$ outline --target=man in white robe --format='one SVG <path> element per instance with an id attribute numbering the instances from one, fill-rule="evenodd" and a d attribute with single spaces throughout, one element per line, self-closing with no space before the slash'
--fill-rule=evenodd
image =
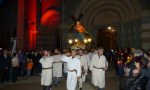
<path id="1" fill-rule="evenodd" d="M 86 78 L 86 81 L 91 81 L 91 74 L 90 76 L 91 73 L 90 68 L 91 60 L 88 53 L 89 53 L 88 50 L 85 50 L 84 53 L 87 61 L 88 67 Z"/>
<path id="2" fill-rule="evenodd" d="M 60 51 L 57 49 L 54 50 L 55 55 L 53 56 L 54 60 L 53 67 L 53 76 L 54 80 L 53 80 L 55 85 L 57 85 L 60 81 L 61 76 L 62 78 L 62 64 Z"/>
<path id="3" fill-rule="evenodd" d="M 65 78 L 67 78 L 67 73 L 68 71 L 67 67 L 67 63 L 65 62 L 63 62 L 63 73 Z M 64 49 L 63 51 L 62 58 L 67 52 L 69 55 L 67 56 L 70 56 L 70 52 L 68 49 Z"/>
<path id="4" fill-rule="evenodd" d="M 82 49 L 79 50 L 79 55 L 77 57 L 79 58 L 81 65 L 81 78 L 79 80 L 79 86 L 80 90 L 82 90 L 83 82 L 85 82 L 86 77 L 88 68 L 88 63 L 86 59 L 86 55 L 85 57 L 84 53 Z"/>
<path id="5" fill-rule="evenodd" d="M 44 50 L 44 55 L 40 60 L 39 62 L 41 63 L 42 67 L 41 81 L 41 85 L 43 86 L 43 90 L 49 90 L 52 88 L 50 87 L 52 83 L 52 72 L 53 58 L 49 56 L 49 52 L 46 50 Z"/>
<path id="6" fill-rule="evenodd" d="M 104 90 L 105 86 L 105 71 L 107 68 L 108 67 L 108 63 L 105 56 L 103 54 L 104 49 L 103 48 L 99 48 L 97 52 L 98 53 L 94 55 L 91 61 L 90 69 L 92 72 L 92 79 L 94 86 L 98 87 L 98 90 Z"/>
<path id="7" fill-rule="evenodd" d="M 90 58 L 91 60 L 92 58 L 97 52 L 98 51 L 94 48 L 92 48 L 90 52 L 88 54 Z"/>
<path id="8" fill-rule="evenodd" d="M 69 56 L 64 56 L 62 57 L 62 61 L 67 63 L 68 72 L 67 79 L 67 90 L 75 90 L 77 82 L 77 79 L 78 81 L 81 76 L 81 68 L 80 61 L 76 56 L 76 51 L 74 50 L 71 51 L 71 56 L 67 57 Z"/>
<path id="9" fill-rule="evenodd" d="M 86 60 L 88 64 L 88 69 L 89 69 L 91 61 L 90 57 L 88 53 L 88 50 L 86 50 L 85 49 L 84 54 L 86 58 Z"/>

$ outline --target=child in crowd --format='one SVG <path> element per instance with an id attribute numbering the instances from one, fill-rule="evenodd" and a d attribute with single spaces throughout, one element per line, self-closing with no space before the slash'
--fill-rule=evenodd
<path id="1" fill-rule="evenodd" d="M 31 58 L 27 59 L 27 68 L 26 66 L 27 73 L 27 77 L 24 78 L 28 79 L 30 76 L 31 78 L 31 73 L 33 66 L 33 62 Z"/>

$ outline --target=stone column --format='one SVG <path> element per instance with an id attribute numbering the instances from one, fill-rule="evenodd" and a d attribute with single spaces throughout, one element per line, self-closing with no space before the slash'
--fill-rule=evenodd
<path id="1" fill-rule="evenodd" d="M 150 10 L 149 11 L 145 11 L 142 13 L 142 17 L 141 21 L 142 19 L 141 23 L 142 21 L 141 28 L 141 42 L 142 40 L 141 45 L 143 49 L 150 49 Z"/>
<path id="2" fill-rule="evenodd" d="M 23 48 L 24 46 L 23 47 L 24 43 L 24 0 L 18 0 L 18 11 L 17 24 L 17 40 L 18 38 L 17 43 L 17 48 Z"/>

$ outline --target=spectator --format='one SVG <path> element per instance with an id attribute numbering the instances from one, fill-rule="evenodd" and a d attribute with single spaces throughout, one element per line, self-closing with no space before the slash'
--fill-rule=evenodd
<path id="1" fill-rule="evenodd" d="M 14 53 L 11 61 L 12 67 L 12 71 L 13 77 L 12 81 L 15 82 L 17 81 L 17 77 L 19 66 L 19 61 L 18 57 L 16 53 Z"/>
<path id="2" fill-rule="evenodd" d="M 18 53 L 18 57 L 20 66 L 19 71 L 19 75 L 23 75 L 24 67 L 23 69 L 24 59 L 24 55 L 21 49 L 20 49 Z"/>
<path id="3" fill-rule="evenodd" d="M 5 51 L 4 49 L 3 54 L 0 59 L 1 69 L 1 83 L 4 83 L 4 81 L 8 81 L 9 80 L 9 76 L 10 66 L 11 58 L 12 57 L 8 56 L 8 53 L 6 49 Z"/>
<path id="4" fill-rule="evenodd" d="M 31 78 L 31 72 L 33 67 L 33 63 L 31 58 L 30 58 L 28 59 L 27 60 L 27 80 L 30 76 Z"/>

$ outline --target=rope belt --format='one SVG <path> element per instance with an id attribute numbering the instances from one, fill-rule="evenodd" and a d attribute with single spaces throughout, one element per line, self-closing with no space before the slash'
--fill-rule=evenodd
<path id="1" fill-rule="evenodd" d="M 76 72 L 77 74 L 77 70 L 73 69 L 75 70 L 70 70 L 68 69 L 69 72 Z"/>
<path id="2" fill-rule="evenodd" d="M 97 68 L 99 67 L 92 66 L 96 69 L 100 69 L 104 70 L 104 68 L 103 67 Z"/>
<path id="3" fill-rule="evenodd" d="M 42 70 L 52 69 L 52 67 L 48 67 L 50 68 L 42 68 Z"/>
<path id="4" fill-rule="evenodd" d="M 55 63 L 61 63 L 63 61 L 59 61 L 57 62 L 52 62 Z"/>

